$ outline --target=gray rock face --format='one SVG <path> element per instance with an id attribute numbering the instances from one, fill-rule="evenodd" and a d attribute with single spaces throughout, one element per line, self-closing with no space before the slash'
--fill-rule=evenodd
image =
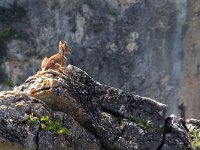
<path id="1" fill-rule="evenodd" d="M 167 110 L 167 106 L 152 99 L 143 97 L 125 92 L 121 90 L 109 86 L 103 85 L 95 81 L 85 72 L 74 66 L 70 65 L 59 72 L 48 70 L 44 72 L 40 71 L 35 75 L 28 78 L 25 83 L 13 89 L 13 91 L 4 91 L 0 92 L 0 143 L 12 143 L 11 148 L 34 149 L 47 150 L 52 149 L 64 150 L 62 149 L 79 150 L 85 149 L 90 150 L 133 150 L 150 150 L 154 149 L 163 150 L 171 149 L 175 150 L 196 148 L 194 142 L 196 139 L 192 136 L 194 131 L 199 133 L 199 121 L 192 119 L 185 121 L 173 115 L 165 119 L 165 115 Z"/>
<path id="2" fill-rule="evenodd" d="M 161 144 L 158 148 L 158 150 L 170 150 L 170 149 L 174 150 L 191 149 L 189 133 L 184 120 L 176 117 L 177 116 L 172 115 L 166 119 L 165 127 L 165 131 L 163 133 L 163 140 Z"/>
<path id="3" fill-rule="evenodd" d="M 95 134 L 101 142 L 104 148 L 109 149 L 120 149 L 118 150 L 127 149 L 147 149 L 150 147 L 155 150 L 160 143 L 166 110 L 166 106 L 151 99 L 145 98 L 127 93 L 111 87 L 103 86 L 96 82 L 84 72 L 73 66 L 68 66 L 67 76 L 61 76 L 55 72 L 51 72 L 42 74 L 41 77 L 31 78 L 27 80 L 26 85 L 28 87 L 27 92 L 30 92 L 32 96 L 44 101 L 55 110 L 61 110 L 64 112 L 68 113 L 78 120 L 80 124 Z M 149 142 L 144 144 L 144 140 Z M 48 85 L 52 85 L 52 87 L 48 87 Z M 48 91 L 43 90 L 48 88 Z"/>
<path id="4" fill-rule="evenodd" d="M 0 18 L 0 29 L 3 31 L 0 37 L 1 44 L 0 51 L 4 60 L 1 64 L 3 84 L 6 84 L 5 80 L 9 80 L 14 84 L 20 84 L 30 75 L 36 73 L 40 66 L 41 59 L 45 56 L 49 56 L 57 51 L 57 44 L 60 39 L 68 39 L 73 51 L 69 62 L 85 70 L 95 79 L 105 84 L 144 96 L 153 98 L 165 103 L 169 104 L 169 114 L 172 113 L 181 116 L 200 118 L 198 113 L 199 105 L 199 56 L 199 24 L 198 11 L 200 6 L 199 1 L 191 0 L 166 0 L 162 1 L 156 0 L 120 0 L 116 1 L 112 0 L 59 0 L 55 1 L 51 0 L 36 1 L 30 0 L 20 0 L 14 5 L 14 0 L 1 0 L 0 5 L 0 11 L 5 9 L 7 13 L 1 13 Z M 13 18 L 9 20 L 4 18 Z M 13 14 L 17 14 L 16 18 Z M 180 109 L 179 105 L 183 106 Z"/>
<path id="5" fill-rule="evenodd" d="M 1 123 L 0 128 L 0 132 L 1 142 L 5 142 L 1 145 L 6 149 L 4 150 L 17 149 L 42 149 L 40 150 L 55 149 L 62 150 L 67 148 L 72 149 L 83 149 L 81 148 L 88 149 L 100 149 L 101 146 L 98 140 L 89 132 L 82 127 L 71 117 L 61 112 L 54 112 L 45 105 L 42 101 L 32 98 L 21 93 L 16 93 L 16 91 L 9 92 L 1 92 L 1 102 L 0 115 L 1 113 L 0 120 Z M 67 137 L 63 134 L 58 134 L 54 131 L 50 130 L 43 130 L 41 125 L 42 123 L 40 117 L 43 116 L 49 116 L 53 120 L 60 119 L 60 123 L 63 127 L 70 128 L 70 136 Z M 12 144 L 8 144 L 11 142 Z"/>

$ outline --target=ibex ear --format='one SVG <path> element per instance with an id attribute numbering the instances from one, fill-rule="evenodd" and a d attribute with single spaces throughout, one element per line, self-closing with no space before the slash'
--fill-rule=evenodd
<path id="1" fill-rule="evenodd" d="M 62 40 L 60 41 L 59 42 L 59 50 L 64 48 L 66 44 L 66 41 Z"/>
<path id="2" fill-rule="evenodd" d="M 67 42 L 63 40 L 59 41 L 62 43 L 60 44 L 67 44 Z"/>
<path id="3" fill-rule="evenodd" d="M 59 40 L 59 45 L 67 44 L 67 42 L 63 40 L 61 40 L 60 42 Z"/>
<path id="4" fill-rule="evenodd" d="M 66 49 L 65 49 L 68 54 L 71 54 L 71 50 L 72 51 L 70 47 L 66 44 Z"/>

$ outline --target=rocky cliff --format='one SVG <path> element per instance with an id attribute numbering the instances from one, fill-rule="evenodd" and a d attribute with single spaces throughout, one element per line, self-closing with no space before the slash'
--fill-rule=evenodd
<path id="1" fill-rule="evenodd" d="M 199 14 L 200 2 L 195 0 L 111 0 L 27 0 L 0 0 L 0 26 L 1 78 L 0 78 L 2 87 L 18 85 L 24 81 L 28 76 L 37 72 L 42 58 L 50 55 L 56 52 L 57 42 L 61 39 L 68 39 L 73 51 L 70 60 L 71 63 L 85 70 L 94 78 L 102 83 L 109 85 L 131 92 L 145 96 L 154 98 L 169 105 L 168 114 L 173 113 L 179 116 L 200 118 L 199 111 L 199 80 L 199 64 L 200 60 L 198 39 L 199 41 L 199 25 L 200 27 Z"/>
<path id="2" fill-rule="evenodd" d="M 65 149 L 72 150 L 133 150 L 131 149 L 140 150 L 165 150 L 195 149 L 199 148 L 200 139 L 199 137 L 200 121 L 196 120 L 188 120 L 180 119 L 172 115 L 166 119 L 165 116 L 167 110 L 167 106 L 152 99 L 143 97 L 129 93 L 123 91 L 109 86 L 103 85 L 95 81 L 85 72 L 75 66 L 69 65 L 64 72 L 57 72 L 52 70 L 48 70 L 44 72 L 39 71 L 36 75 L 29 77 L 26 82 L 16 87 L 11 91 L 0 91 L 0 147 L 4 149 L 21 149 L 42 150 L 53 149 L 61 150 Z"/>

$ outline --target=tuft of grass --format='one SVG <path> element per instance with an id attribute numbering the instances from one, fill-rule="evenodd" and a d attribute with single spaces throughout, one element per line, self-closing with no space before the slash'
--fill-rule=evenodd
<path id="1" fill-rule="evenodd" d="M 152 122 L 149 118 L 147 121 L 145 121 L 138 119 L 134 119 L 133 122 L 135 122 L 138 126 L 143 128 L 146 129 L 152 128 Z"/>
<path id="2" fill-rule="evenodd" d="M 68 80 L 71 81 L 73 81 L 73 78 L 70 76 L 68 76 Z"/>
<path id="3" fill-rule="evenodd" d="M 189 136 L 190 136 L 192 148 L 195 150 L 200 150 L 200 141 L 199 130 L 198 129 L 194 129 L 194 130 L 190 132 Z"/>
<path id="4" fill-rule="evenodd" d="M 67 127 L 62 127 L 59 121 L 57 120 L 58 121 L 54 121 L 50 120 L 49 116 L 41 116 L 40 119 L 41 125 L 41 129 L 45 131 L 56 131 L 54 132 L 58 135 L 63 134 L 66 136 L 68 136 L 70 134 L 69 129 L 65 128 Z"/>
<path id="5" fill-rule="evenodd" d="M 32 112 L 29 116 L 29 120 L 34 123 L 38 123 L 37 122 L 36 116 L 35 118 L 33 113 Z"/>
<path id="6" fill-rule="evenodd" d="M 85 89 L 86 88 L 86 84 L 82 83 L 79 84 L 82 89 Z"/>

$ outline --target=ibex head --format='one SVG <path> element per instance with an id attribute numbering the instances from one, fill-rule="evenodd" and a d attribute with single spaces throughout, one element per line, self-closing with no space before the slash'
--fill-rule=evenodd
<path id="1" fill-rule="evenodd" d="M 67 44 L 67 42 L 63 40 L 62 39 L 59 43 L 59 53 L 60 53 L 64 55 L 66 54 L 70 54 L 71 52 L 71 50 Z"/>

